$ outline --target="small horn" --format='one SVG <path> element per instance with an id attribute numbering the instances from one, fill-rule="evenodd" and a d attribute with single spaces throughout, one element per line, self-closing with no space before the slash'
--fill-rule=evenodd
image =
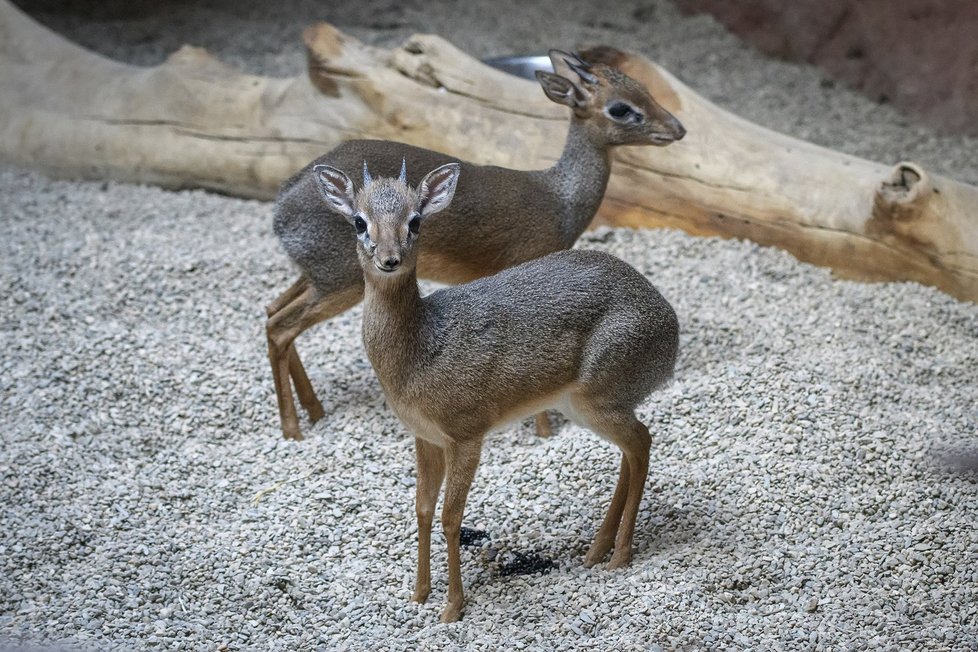
<path id="1" fill-rule="evenodd" d="M 592 66 L 579 59 L 573 61 L 565 57 L 564 61 L 570 68 L 574 72 L 584 81 L 591 84 L 598 84 L 598 78 L 589 72 Z"/>
<path id="2" fill-rule="evenodd" d="M 368 185 L 372 180 L 371 176 L 368 169 L 366 160 L 364 160 L 363 165 L 363 180 L 364 186 Z"/>
<path id="3" fill-rule="evenodd" d="M 407 184 L 406 169 L 406 158 L 402 157 L 402 165 L 400 173 L 399 180 L 406 185 Z"/>
<path id="4" fill-rule="evenodd" d="M 571 57 L 573 57 L 577 65 L 584 69 L 589 71 L 592 70 L 592 65 L 589 63 L 576 52 L 570 54 Z"/>

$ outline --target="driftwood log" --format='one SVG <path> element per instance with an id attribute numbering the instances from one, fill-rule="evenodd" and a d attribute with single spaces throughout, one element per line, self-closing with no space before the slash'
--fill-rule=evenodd
<path id="1" fill-rule="evenodd" d="M 282 181 L 313 158 L 350 137 L 394 139 L 443 151 L 471 161 L 525 169 L 546 167 L 558 158 L 567 121 L 562 109 L 547 100 L 535 84 L 489 68 L 438 37 L 422 35 L 391 51 L 365 46 L 324 23 L 307 28 L 308 74 L 288 79 L 241 74 L 197 48 L 184 47 L 159 66 L 144 69 L 113 61 L 77 46 L 41 26 L 6 1 L 0 4 L 0 161 L 66 177 L 108 178 L 180 188 L 201 187 L 244 197 L 271 198 Z M 888 166 L 845 155 L 772 132 L 719 109 L 644 57 L 600 48 L 591 54 L 608 59 L 648 86 L 655 97 L 687 126 L 687 138 L 666 148 L 620 148 L 598 222 L 639 227 L 675 227 L 694 234 L 741 237 L 784 248 L 802 260 L 831 267 L 841 275 L 865 280 L 910 280 L 933 285 L 957 297 L 978 301 L 978 188 L 929 173 L 910 161 Z"/>

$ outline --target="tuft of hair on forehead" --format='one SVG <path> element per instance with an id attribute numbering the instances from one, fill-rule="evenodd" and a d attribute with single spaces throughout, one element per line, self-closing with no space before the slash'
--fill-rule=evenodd
<path id="1" fill-rule="evenodd" d="M 372 179 L 368 190 L 361 193 L 360 199 L 365 204 L 364 208 L 375 215 L 397 213 L 403 210 L 405 206 L 411 205 L 415 200 L 415 191 L 403 183 L 398 179 L 382 177 Z"/>

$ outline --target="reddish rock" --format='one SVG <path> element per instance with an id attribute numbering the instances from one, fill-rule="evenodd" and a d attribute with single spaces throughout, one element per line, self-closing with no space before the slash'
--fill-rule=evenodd
<path id="1" fill-rule="evenodd" d="M 688 12 L 708 12 L 748 42 L 769 54 L 820 65 L 831 75 L 853 86 L 876 100 L 889 101 L 943 131 L 978 135 L 978 0 L 796 0 L 790 3 L 779 0 L 674 0 L 678 5 Z"/>

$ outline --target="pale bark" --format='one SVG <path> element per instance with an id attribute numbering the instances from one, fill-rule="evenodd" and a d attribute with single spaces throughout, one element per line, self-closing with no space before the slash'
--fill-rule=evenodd
<path id="1" fill-rule="evenodd" d="M 115 179 L 173 187 L 201 187 L 247 197 L 272 198 L 281 182 L 306 163 L 346 139 L 361 137 L 393 139 L 439 150 L 467 160 L 525 169 L 546 167 L 559 157 L 567 122 L 566 110 L 548 101 L 535 83 L 494 71 L 436 36 L 415 36 L 400 48 L 385 50 L 366 46 L 322 23 L 304 33 L 310 57 L 308 74 L 284 79 L 241 74 L 199 49 L 184 47 L 158 67 L 140 68 L 109 60 L 66 41 L 0 0 L 0 161 L 34 168 L 56 176 Z M 936 286 L 960 298 L 978 300 L 978 188 L 929 173 L 909 161 L 889 166 L 841 154 L 767 130 L 722 110 L 643 57 L 606 50 L 604 56 L 647 85 L 662 104 L 679 117 L 689 132 L 685 139 L 666 148 L 620 148 L 599 222 L 640 227 L 669 226 L 696 234 L 742 237 L 786 249 L 803 260 L 831 267 L 842 275 L 868 280 L 912 280 Z"/>

